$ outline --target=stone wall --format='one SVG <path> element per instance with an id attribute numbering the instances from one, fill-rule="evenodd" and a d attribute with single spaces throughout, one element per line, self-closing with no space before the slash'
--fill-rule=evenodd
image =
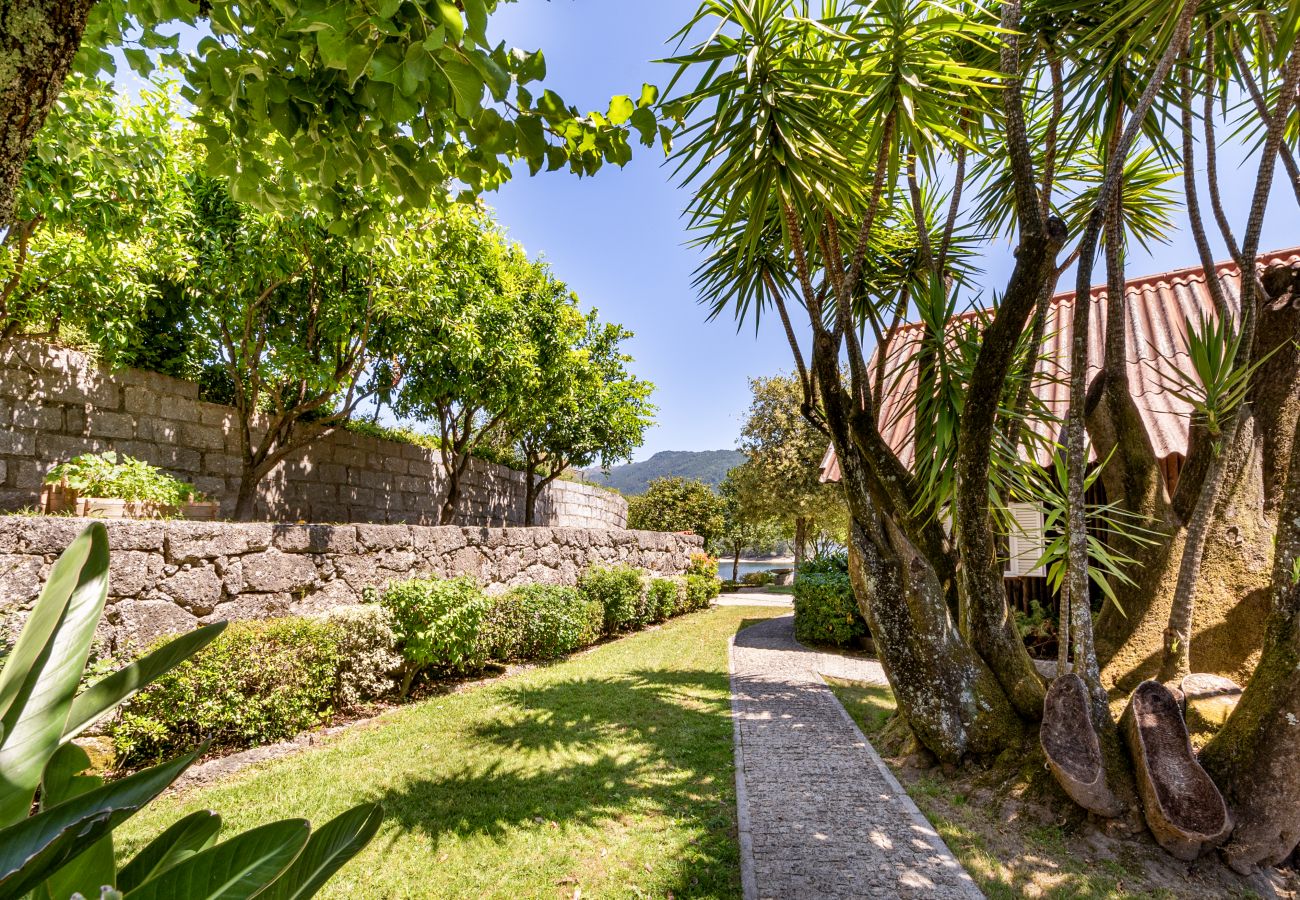
<path id="1" fill-rule="evenodd" d="M 389 525 L 284 525 L 264 523 L 108 521 L 111 558 L 109 601 L 102 634 L 112 648 L 143 646 L 161 634 L 182 632 L 216 620 L 314 614 L 338 605 L 360 602 L 365 587 L 380 587 L 392 580 L 427 575 L 446 577 L 466 573 L 476 575 L 492 594 L 522 583 L 574 584 L 582 570 L 594 563 L 622 563 L 665 575 L 681 574 L 703 542 L 695 536 L 640 531 L 570 528 L 490 528 Z M 0 516 L 0 624 L 19 621 L 35 599 L 52 563 L 89 521 L 70 517 Z"/>
<path id="2" fill-rule="evenodd" d="M 241 466 L 238 424 L 233 408 L 201 401 L 197 384 L 138 370 L 109 371 L 79 352 L 36 341 L 20 341 L 0 361 L 0 511 L 37 506 L 42 478 L 54 464 L 84 452 L 116 450 L 159 466 L 222 502 L 227 516 L 233 508 Z M 336 430 L 284 461 L 262 481 L 258 506 L 259 518 L 273 521 L 355 522 L 436 524 L 445 484 L 437 451 Z M 462 485 L 460 523 L 485 526 L 518 525 L 524 521 L 524 473 L 474 459 Z M 557 480 L 547 487 L 538 500 L 538 525 L 573 527 L 622 528 L 627 524 L 627 504 L 620 495 L 592 485 Z"/>

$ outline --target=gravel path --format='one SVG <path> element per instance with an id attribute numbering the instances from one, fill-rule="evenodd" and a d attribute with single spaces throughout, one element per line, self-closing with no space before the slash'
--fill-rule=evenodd
<path id="1" fill-rule="evenodd" d="M 736 634 L 731 653 L 731 682 L 737 764 L 737 788 L 744 895 L 747 900 L 871 897 L 979 898 L 979 890 L 911 801 L 821 678 L 821 674 L 861 681 L 885 682 L 878 662 L 811 651 L 794 641 L 792 616 L 782 616 L 753 625 Z"/>

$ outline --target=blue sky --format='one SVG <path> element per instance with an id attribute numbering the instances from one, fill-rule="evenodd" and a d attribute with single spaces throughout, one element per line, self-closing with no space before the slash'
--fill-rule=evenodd
<path id="1" fill-rule="evenodd" d="M 641 147 L 625 169 L 606 168 L 593 178 L 579 180 L 563 171 L 528 177 L 526 171 L 486 200 L 512 235 L 532 253 L 544 255 L 585 304 L 636 332 L 631 348 L 637 373 L 657 384 L 658 423 L 635 458 L 642 459 L 664 449 L 699 450 L 734 447 L 749 401 L 748 377 L 792 370 L 790 351 L 775 319 L 737 331 L 734 321 L 705 322 L 705 309 L 697 304 L 690 282 L 698 253 L 684 245 L 687 237 L 681 214 L 688 196 L 673 184 L 671 168 L 663 164 L 662 152 Z M 546 51 L 548 85 L 578 107 L 603 109 L 611 94 L 636 94 L 643 81 L 666 85 L 671 69 L 649 61 L 669 54 L 666 41 L 696 9 L 698 0 L 664 0 L 637 4 L 627 0 L 521 0 L 503 5 L 492 20 L 493 34 L 510 45 Z M 1197 263 L 1194 245 L 1185 231 L 1166 245 L 1132 249 L 1127 269 L 1130 276 L 1167 271 Z M 1219 164 L 1229 216 L 1237 227 L 1245 218 L 1256 163 L 1243 167 L 1241 156 L 1225 145 Z M 1292 196 L 1278 176 L 1262 245 L 1269 250 L 1300 243 L 1300 223 Z M 991 246 L 984 260 L 987 284 L 996 289 L 1005 284 L 1013 261 L 1008 246 Z M 1216 240 L 1216 259 L 1228 255 Z M 1181 195 L 1181 178 L 1170 186 Z"/>
<path id="2" fill-rule="evenodd" d="M 658 421 L 635 456 L 639 461 L 661 450 L 703 450 L 734 447 L 749 401 L 748 378 L 792 370 L 790 351 L 775 319 L 739 330 L 731 319 L 709 322 L 690 285 L 699 254 L 686 246 L 687 234 L 681 212 L 689 197 L 675 185 L 661 151 L 637 145 L 632 162 L 622 169 L 608 166 L 594 177 L 579 179 L 562 170 L 530 177 L 522 166 L 514 180 L 485 198 L 513 239 L 547 260 L 588 307 L 636 332 L 629 347 L 637 374 L 657 384 Z M 660 0 L 648 4 L 625 0 L 520 0 L 501 5 L 489 25 L 492 38 L 520 48 L 545 50 L 548 70 L 546 84 L 579 108 L 604 110 L 612 94 L 638 95 L 643 81 L 665 86 L 672 69 L 651 61 L 669 54 L 668 38 L 693 14 L 699 0 Z M 1231 143 L 1229 128 L 1221 128 L 1220 174 L 1229 217 L 1239 230 L 1248 207 L 1257 161 L 1244 159 Z M 1279 169 L 1261 248 L 1268 250 L 1300 244 L 1300 214 Z M 1133 248 L 1127 265 L 1130 277 L 1196 264 L 1196 251 L 1185 229 L 1168 244 Z M 1008 245 L 997 244 L 984 253 L 985 282 L 992 290 L 1005 286 L 1013 261 Z M 1218 260 L 1228 256 L 1208 221 Z M 137 81 L 123 66 L 120 83 L 129 88 Z M 1181 196 L 1181 178 L 1169 186 Z M 1073 284 L 1067 273 L 1061 285 Z"/>

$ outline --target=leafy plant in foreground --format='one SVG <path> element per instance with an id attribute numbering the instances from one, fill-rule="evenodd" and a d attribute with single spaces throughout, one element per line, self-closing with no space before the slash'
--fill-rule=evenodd
<path id="1" fill-rule="evenodd" d="M 89 758 L 72 740 L 101 716 L 211 642 L 225 627 L 224 621 L 185 634 L 77 693 L 108 592 L 108 534 L 98 522 L 84 530 L 54 564 L 44 588 L 0 672 L 0 900 L 23 897 L 66 898 L 76 893 L 89 897 L 170 898 L 306 898 L 314 895 L 340 866 L 362 849 L 376 833 L 383 814 L 377 804 L 364 804 L 347 811 L 313 833 L 307 820 L 294 819 L 271 823 L 217 843 L 222 819 L 211 811 L 198 811 L 173 824 L 119 869 L 115 861 L 111 831 L 159 795 L 204 751 L 204 747 L 108 784 L 86 773 Z"/>

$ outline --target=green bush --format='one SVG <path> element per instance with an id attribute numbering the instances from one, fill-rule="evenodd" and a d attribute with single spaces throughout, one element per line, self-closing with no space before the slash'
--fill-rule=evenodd
<path id="1" fill-rule="evenodd" d="M 533 584 L 514 588 L 495 599 L 484 628 L 488 644 L 488 651 L 493 658 L 505 660 L 553 659 L 595 642 L 603 630 L 605 610 L 603 604 L 580 595 L 577 589 L 565 586 Z"/>
<path id="2" fill-rule="evenodd" d="M 465 673 L 480 670 L 487 660 L 486 648 L 480 637 L 480 632 L 492 604 L 473 577 L 466 575 L 451 579 L 414 579 L 389 584 L 380 597 L 380 604 L 391 613 L 405 663 L 401 691 L 405 695 L 416 675 L 429 670 L 438 674 Z"/>
<path id="3" fill-rule="evenodd" d="M 802 566 L 795 579 L 793 588 L 796 638 L 804 642 L 842 647 L 860 644 L 869 633 L 867 625 L 858 608 L 847 571 L 838 571 L 832 566 L 809 571 Z"/>
<path id="4" fill-rule="evenodd" d="M 679 582 L 665 578 L 653 578 L 648 585 L 646 593 L 653 606 L 653 621 L 662 622 L 682 611 L 684 606 L 683 587 Z"/>
<path id="5" fill-rule="evenodd" d="M 144 501 L 166 506 L 175 506 L 203 498 L 193 485 L 178 479 L 144 461 L 112 451 L 101 453 L 86 453 L 54 466 L 45 477 L 45 484 L 65 483 L 83 497 L 111 498 L 129 501 Z"/>
<path id="6" fill-rule="evenodd" d="M 645 591 L 641 571 L 627 566 L 592 566 L 582 574 L 579 585 L 579 592 L 587 600 L 600 603 L 604 611 L 604 632 L 610 634 L 634 629 L 644 624 L 641 618 L 645 613 L 645 605 L 641 598 Z"/>
<path id="7" fill-rule="evenodd" d="M 336 627 L 340 658 L 335 694 L 335 705 L 344 709 L 353 708 L 367 701 L 378 699 L 394 692 L 397 687 L 396 677 L 400 675 L 403 661 L 392 617 L 388 610 L 374 604 L 358 604 L 337 607 L 326 613 L 326 621 Z"/>
<path id="8" fill-rule="evenodd" d="M 300 618 L 234 622 L 211 645 L 165 674 L 125 703 L 109 728 L 120 765 L 135 766 L 159 761 L 210 738 L 216 748 L 246 748 L 285 739 L 320 723 L 331 711 L 341 659 L 339 628 L 327 622 Z"/>
<path id="9" fill-rule="evenodd" d="M 774 580 L 773 574 L 769 571 L 760 571 L 758 572 L 750 572 L 743 575 L 741 580 L 744 585 L 749 586 L 766 586 L 771 584 Z"/>
<path id="10" fill-rule="evenodd" d="M 707 608 L 710 601 L 720 593 L 721 582 L 716 576 L 712 577 L 688 573 L 685 577 L 685 607 L 688 612 Z"/>
<path id="11" fill-rule="evenodd" d="M 847 553 L 842 551 L 816 556 L 806 560 L 797 567 L 797 574 L 805 574 L 848 573 L 848 564 Z"/>
<path id="12" fill-rule="evenodd" d="M 717 558 L 705 552 L 696 552 L 691 554 L 688 566 L 685 574 L 717 578 L 719 571 Z"/>

